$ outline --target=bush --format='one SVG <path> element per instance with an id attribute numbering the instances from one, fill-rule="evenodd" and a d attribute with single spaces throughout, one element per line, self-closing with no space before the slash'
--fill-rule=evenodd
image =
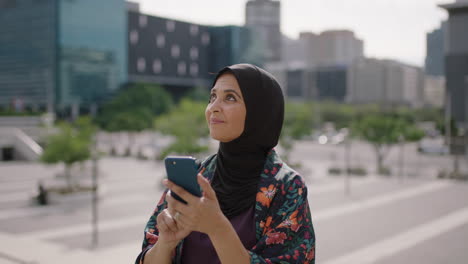
<path id="1" fill-rule="evenodd" d="M 359 167 L 352 167 L 347 170 L 350 175 L 362 176 L 366 176 L 367 174 L 367 170 L 365 168 Z"/>
<path id="2" fill-rule="evenodd" d="M 328 169 L 328 173 L 331 175 L 340 175 L 342 172 L 341 168 L 336 167 L 332 167 Z"/>
<path id="3" fill-rule="evenodd" d="M 389 168 L 385 167 L 380 167 L 378 171 L 378 174 L 386 176 L 391 176 L 391 170 Z"/>

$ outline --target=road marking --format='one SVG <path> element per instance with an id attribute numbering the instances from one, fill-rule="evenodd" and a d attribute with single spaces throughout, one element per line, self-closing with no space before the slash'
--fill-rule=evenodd
<path id="1" fill-rule="evenodd" d="M 369 264 L 374 263 L 379 260 L 396 254 L 401 251 L 405 250 L 425 241 L 432 239 L 437 236 L 468 223 L 468 207 L 463 208 L 463 209 L 453 212 L 446 216 L 437 219 L 391 237 L 355 251 L 324 263 L 329 264 L 345 264 L 350 263 Z"/>
<path id="2" fill-rule="evenodd" d="M 65 210 L 63 207 L 63 203 L 59 205 L 51 205 L 44 207 L 28 207 L 3 210 L 0 211 L 0 221 L 5 220 L 17 218 L 23 218 L 36 216 L 45 215 L 53 213 L 59 213 Z M 107 198 L 100 200 L 98 205 L 100 209 L 107 208 L 116 205 L 120 206 L 124 204 L 150 202 L 151 196 L 153 196 L 154 204 L 158 203 L 162 191 L 158 191 L 152 194 L 142 193 L 127 195 L 118 196 Z"/>
<path id="3" fill-rule="evenodd" d="M 30 200 L 32 196 L 28 193 L 26 192 L 17 192 L 13 193 L 0 195 L 0 204 L 3 203 L 9 203 L 17 201 L 26 201 Z"/>
<path id="4" fill-rule="evenodd" d="M 361 201 L 352 202 L 352 203 L 334 207 L 317 212 L 312 214 L 313 221 L 322 221 L 346 214 L 353 213 L 357 211 L 361 211 L 386 204 L 398 201 L 411 198 L 415 196 L 439 190 L 454 185 L 447 181 L 435 181 L 422 185 L 410 188 L 402 191 L 389 193 Z"/>
<path id="5" fill-rule="evenodd" d="M 331 183 L 315 185 L 313 184 L 308 184 L 308 193 L 311 194 L 316 195 L 334 191 L 344 190 L 344 180 L 339 180 L 339 181 Z M 351 186 L 354 187 L 358 187 L 377 182 L 379 178 L 373 177 L 367 177 L 369 178 L 357 180 L 353 179 L 351 181 Z"/>
<path id="6" fill-rule="evenodd" d="M 404 199 L 406 199 L 429 192 L 438 190 L 451 185 L 447 182 L 431 182 L 431 183 L 420 186 L 413 187 L 408 190 L 383 195 L 360 202 L 356 202 L 347 205 L 334 207 L 332 208 L 319 211 L 312 215 L 313 221 L 321 221 L 345 214 L 378 206 L 388 203 Z M 28 236 L 40 239 L 51 239 L 61 237 L 72 236 L 91 232 L 91 228 L 89 223 L 81 224 L 69 226 L 63 228 L 50 230 L 45 230 L 29 233 Z M 145 216 L 141 216 L 137 217 L 133 217 L 121 218 L 117 220 L 100 221 L 100 230 L 105 231 L 124 228 L 129 226 L 141 224 L 145 223 Z"/>
<path id="7" fill-rule="evenodd" d="M 23 235 L 36 239 L 51 239 L 61 237 L 66 237 L 84 234 L 92 232 L 92 228 L 90 223 L 85 223 L 56 229 L 33 232 L 30 232 Z M 103 232 L 112 230 L 134 225 L 141 225 L 142 231 L 150 216 L 148 215 L 147 217 L 137 216 L 130 217 L 113 220 L 100 221 L 98 228 L 99 232 Z"/>

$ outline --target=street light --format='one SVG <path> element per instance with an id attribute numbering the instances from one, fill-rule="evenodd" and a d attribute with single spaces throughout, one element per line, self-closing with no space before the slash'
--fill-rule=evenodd
<path id="1" fill-rule="evenodd" d="M 98 192 L 97 194 L 98 188 L 98 160 L 97 137 L 97 132 L 93 135 L 92 152 L 92 224 L 92 248 L 96 248 L 98 244 Z"/>

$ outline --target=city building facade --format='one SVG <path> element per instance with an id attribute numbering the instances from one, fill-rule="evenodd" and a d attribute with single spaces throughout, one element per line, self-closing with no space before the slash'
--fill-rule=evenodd
<path id="1" fill-rule="evenodd" d="M 448 22 L 444 21 L 439 28 L 434 30 L 431 32 L 427 33 L 426 40 L 427 51 L 426 55 L 425 64 L 425 71 L 427 75 L 436 76 L 444 76 L 445 70 L 445 64 L 444 60 L 445 50 L 445 40 L 447 32 L 447 23 Z"/>
<path id="2" fill-rule="evenodd" d="M 454 120 L 459 130 L 455 132 L 463 142 L 457 142 L 456 146 L 452 144 L 451 147 L 452 152 L 468 154 L 468 34 L 466 34 L 468 26 L 468 0 L 459 0 L 452 4 L 441 5 L 441 7 L 447 10 L 449 14 L 447 29 L 447 38 L 445 52 L 445 72 L 447 91 L 447 100 L 445 106 L 448 113 L 449 113 L 450 119 Z M 455 147 L 458 150 L 454 151 Z"/>
<path id="3" fill-rule="evenodd" d="M 346 30 L 331 30 L 329 31 L 325 31 L 320 34 L 316 34 L 311 32 L 302 32 L 299 37 L 300 47 L 304 55 L 303 58 L 303 62 L 307 67 L 342 66 L 350 65 L 353 61 L 364 57 L 364 46 L 363 41 L 357 38 L 352 31 Z"/>
<path id="4" fill-rule="evenodd" d="M 205 87 L 209 85 L 210 76 L 209 74 L 209 56 L 212 39 L 209 27 L 160 17 L 147 15 L 140 12 L 128 11 L 128 66 L 129 82 L 134 83 L 154 83 L 163 86 L 176 96 L 180 96 L 188 90 L 197 86 Z"/>
<path id="5" fill-rule="evenodd" d="M 446 92 L 445 94 L 446 87 L 445 76 L 437 76 L 425 75 L 424 98 L 424 104 L 429 107 L 443 108 L 445 104 L 445 100 Z"/>
<path id="6" fill-rule="evenodd" d="M 4 107 L 12 107 L 20 112 L 25 106 L 41 110 L 66 112 L 83 107 L 90 108 L 105 99 L 127 81 L 126 9 L 124 0 L 105 0 L 96 2 L 91 0 L 72 1 L 54 0 L 47 1 L 25 0 L 8 0 L 1 3 L 0 10 L 0 88 L 0 104 Z"/>
<path id="7" fill-rule="evenodd" d="M 295 69 L 287 70 L 286 79 L 286 95 L 290 98 L 294 100 L 332 101 L 341 102 L 345 101 L 347 86 L 347 67 L 335 66 L 333 67 L 322 67 Z"/>
<path id="8" fill-rule="evenodd" d="M 346 101 L 350 103 L 377 103 L 384 107 L 391 107 L 400 105 L 404 105 L 416 108 L 424 105 L 424 73 L 420 68 L 389 60 L 367 59 L 361 59 L 353 63 L 349 68 L 347 79 L 347 92 Z"/>
<path id="9" fill-rule="evenodd" d="M 245 16 L 245 26 L 254 31 L 256 35 L 258 35 L 263 47 L 263 58 L 265 62 L 281 61 L 282 45 L 282 37 L 280 29 L 281 21 L 281 17 L 280 13 L 281 5 L 280 1 L 264 0 L 250 0 L 246 3 Z"/>
<path id="10" fill-rule="evenodd" d="M 36 110 L 46 110 L 47 106 L 51 107 L 54 102 L 56 82 L 57 48 L 57 33 L 55 29 L 58 22 L 57 9 L 57 1 L 42 1 L 24 0 L 22 1 L 4 1 L 0 7 L 0 107 L 5 108 L 11 107 L 19 112 L 27 107 Z"/>
<path id="11" fill-rule="evenodd" d="M 209 72 L 216 72 L 225 66 L 240 63 L 249 63 L 260 66 L 264 65 L 262 53 L 263 50 L 259 39 L 252 30 L 246 27 L 234 26 L 219 26 L 215 27 L 210 27 L 209 30 L 213 40 L 211 44 L 208 58 L 209 64 Z"/>

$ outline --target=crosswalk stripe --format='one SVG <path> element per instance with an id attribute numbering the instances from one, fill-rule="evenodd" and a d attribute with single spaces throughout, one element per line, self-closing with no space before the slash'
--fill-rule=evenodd
<path id="1" fill-rule="evenodd" d="M 389 193 L 371 198 L 366 200 L 353 202 L 352 203 L 334 207 L 317 212 L 312 214 L 313 221 L 322 221 L 339 216 L 346 214 L 352 213 L 368 209 L 393 202 L 411 198 L 415 196 L 439 190 L 447 187 L 453 185 L 447 181 L 435 181 L 429 183 L 410 188 L 402 191 Z"/>
<path id="2" fill-rule="evenodd" d="M 332 260 L 325 262 L 325 264 L 345 264 L 350 263 L 369 264 L 374 263 L 379 260 L 396 254 L 399 252 L 412 247 L 422 242 L 426 241 L 444 233 L 452 230 L 468 223 L 468 207 L 450 213 L 450 214 L 401 233 L 389 238 L 360 249 Z"/>

